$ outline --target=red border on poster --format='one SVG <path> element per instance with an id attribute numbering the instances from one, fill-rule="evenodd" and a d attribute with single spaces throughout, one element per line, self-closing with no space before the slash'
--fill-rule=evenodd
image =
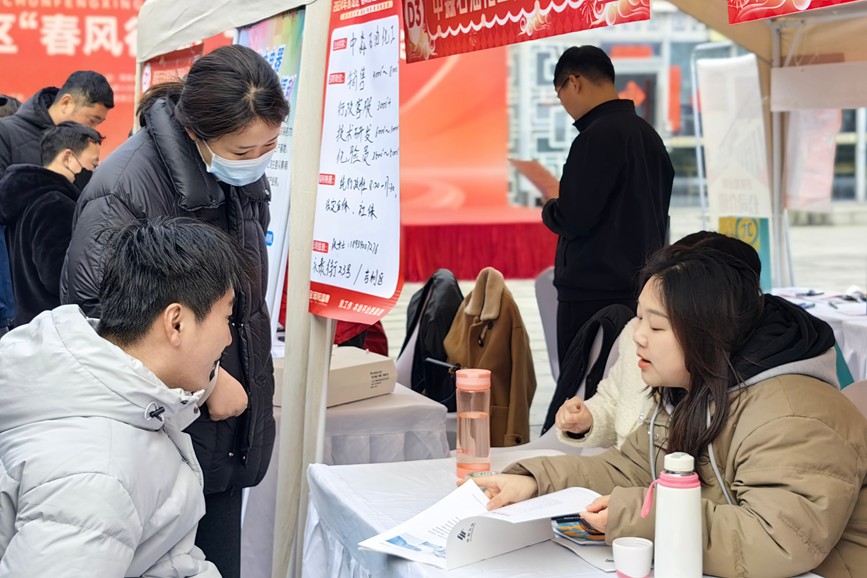
<path id="1" fill-rule="evenodd" d="M 728 0 L 729 23 L 734 24 L 763 19 L 773 18 L 817 9 L 830 7 L 862 1 L 863 0 Z"/>
<path id="2" fill-rule="evenodd" d="M 311 280 L 308 310 L 312 313 L 321 316 L 349 322 L 372 324 L 379 320 L 394 307 L 400 294 L 403 283 L 402 271 L 398 271 L 396 287 L 392 296 L 385 298 Z M 328 37 L 330 43 L 334 30 L 351 25 L 361 24 L 386 18 L 395 15 L 399 16 L 399 0 L 334 0 Z M 327 254 L 330 249 L 327 241 L 314 239 L 313 256 Z M 329 49 L 326 72 L 329 68 L 332 51 L 342 50 L 346 49 L 346 44 L 337 39 Z M 322 174 L 319 179 L 321 185 L 335 185 L 338 177 L 332 174 Z M 344 80 L 326 76 L 324 88 L 326 95 L 329 82 L 333 83 Z M 327 109 L 323 108 L 323 116 L 327 115 Z M 398 101 L 397 93 L 394 101 Z"/>
<path id="3" fill-rule="evenodd" d="M 650 0 L 404 0 L 404 22 L 406 33 L 407 63 L 511 44 L 583 30 L 650 19 Z"/>

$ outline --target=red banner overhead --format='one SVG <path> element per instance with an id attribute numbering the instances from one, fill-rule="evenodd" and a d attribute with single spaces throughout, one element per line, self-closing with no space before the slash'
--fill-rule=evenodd
<path id="1" fill-rule="evenodd" d="M 408 63 L 500 46 L 583 30 L 628 22 L 650 19 L 650 0 L 404 0 L 404 23 L 406 31 L 406 54 Z"/>
<path id="2" fill-rule="evenodd" d="M 837 6 L 861 1 L 863 0 L 728 0 L 729 20 L 731 24 L 735 24 L 750 21 L 777 17 L 816 9 Z"/>

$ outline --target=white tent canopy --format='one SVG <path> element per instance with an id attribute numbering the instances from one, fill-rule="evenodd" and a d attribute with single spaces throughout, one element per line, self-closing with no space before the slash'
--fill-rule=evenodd
<path id="1" fill-rule="evenodd" d="M 310 0 L 244 0 L 243 4 L 234 0 L 147 0 L 140 10 L 137 37 L 137 60 L 142 63 L 155 57 L 218 34 L 255 23 L 277 14 L 285 12 L 310 3 Z"/>

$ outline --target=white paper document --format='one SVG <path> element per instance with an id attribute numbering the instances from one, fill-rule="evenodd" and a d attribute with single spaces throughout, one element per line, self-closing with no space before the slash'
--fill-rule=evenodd
<path id="1" fill-rule="evenodd" d="M 488 498 L 471 479 L 431 507 L 398 526 L 360 543 L 360 547 L 387 553 L 449 570 L 553 538 L 551 518 L 583 511 L 599 494 L 583 488 L 570 488 L 491 511 L 486 510 Z"/>

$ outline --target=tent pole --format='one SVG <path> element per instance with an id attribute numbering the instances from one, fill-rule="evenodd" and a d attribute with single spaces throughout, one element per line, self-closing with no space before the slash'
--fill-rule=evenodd
<path id="1" fill-rule="evenodd" d="M 865 170 L 865 161 L 867 161 L 867 140 L 865 140 L 865 133 L 867 133 L 867 109 L 859 107 L 856 111 L 856 130 L 855 163 L 856 178 L 855 195 L 856 201 L 863 203 L 867 198 L 867 170 Z"/>
<path id="2" fill-rule="evenodd" d="M 289 279 L 286 297 L 286 327 L 285 361 L 282 389 L 282 415 L 279 433 L 279 446 L 272 568 L 272 578 L 287 578 L 300 576 L 303 531 L 306 522 L 309 489 L 306 476 L 307 467 L 321 453 L 323 420 L 322 414 L 331 349 L 322 345 L 333 339 L 332 324 L 308 312 L 311 261 L 321 142 L 328 37 L 332 0 L 316 0 L 305 7 L 300 67 L 292 145 L 292 169 L 290 178 Z"/>
<path id="3" fill-rule="evenodd" d="M 782 112 L 771 111 L 772 151 L 772 216 L 773 250 L 772 284 L 777 287 L 789 285 L 788 267 L 784 265 L 787 259 L 788 252 L 784 242 L 783 220 L 783 200 L 782 179 L 783 175 L 782 162 Z M 771 22 L 772 42 L 772 54 L 771 65 L 772 69 L 781 66 L 781 35 L 780 26 L 775 22 Z"/>

